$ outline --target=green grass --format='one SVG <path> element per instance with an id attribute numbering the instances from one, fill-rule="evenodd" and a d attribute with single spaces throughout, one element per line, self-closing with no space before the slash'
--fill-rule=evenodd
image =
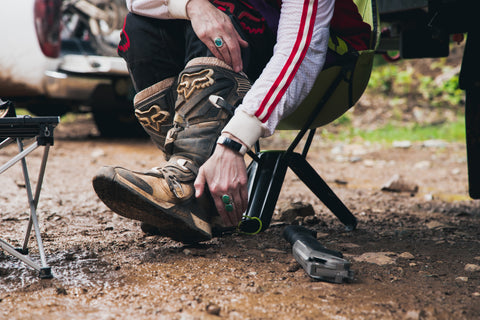
<path id="1" fill-rule="evenodd" d="M 344 141 L 348 141 L 361 139 L 365 141 L 384 143 L 390 143 L 394 141 L 400 141 L 404 140 L 413 141 L 422 141 L 434 139 L 438 139 L 453 142 L 465 141 L 465 125 L 463 117 L 459 116 L 456 121 L 443 123 L 438 125 L 427 125 L 411 124 L 407 126 L 401 126 L 393 124 L 388 124 L 384 127 L 373 130 L 367 130 L 356 128 L 350 125 L 343 125 L 335 129 L 336 133 L 331 132 L 327 129 L 322 130 L 321 134 L 322 138 L 326 139 Z"/>

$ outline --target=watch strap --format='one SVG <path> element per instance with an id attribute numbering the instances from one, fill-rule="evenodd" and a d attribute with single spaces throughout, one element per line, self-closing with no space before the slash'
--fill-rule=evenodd
<path id="1" fill-rule="evenodd" d="M 242 144 L 229 138 L 225 136 L 220 136 L 217 141 L 217 144 L 220 144 L 226 147 L 243 155 L 247 152 L 247 147 L 246 147 Z"/>

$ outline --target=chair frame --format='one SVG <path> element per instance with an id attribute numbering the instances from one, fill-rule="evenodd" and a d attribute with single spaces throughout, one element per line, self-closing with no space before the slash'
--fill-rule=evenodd
<path id="1" fill-rule="evenodd" d="M 287 150 L 273 151 L 260 151 L 259 141 L 255 146 L 255 153 L 249 152 L 253 160 L 247 168 L 249 201 L 247 209 L 238 229 L 244 233 L 253 234 L 266 230 L 269 226 L 285 177 L 287 169 L 290 168 L 297 176 L 340 221 L 344 224 L 347 231 L 352 231 L 356 229 L 358 223 L 357 219 L 309 163 L 306 158 L 315 134 L 316 130 L 312 125 L 339 85 L 344 80 L 348 82 L 353 76 L 352 71 L 357 58 L 353 54 L 343 63 L 341 69 L 311 113 L 290 145 Z M 378 16 L 376 0 L 371 0 L 372 10 L 372 39 L 371 48 L 375 48 L 378 41 Z M 309 130 L 303 149 L 301 153 L 294 151 Z M 354 105 L 349 89 L 349 108 Z"/>

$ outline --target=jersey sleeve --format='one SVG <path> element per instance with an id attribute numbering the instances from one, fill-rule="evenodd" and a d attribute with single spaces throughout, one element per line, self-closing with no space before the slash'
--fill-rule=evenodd
<path id="1" fill-rule="evenodd" d="M 129 11 L 136 14 L 145 16 L 153 18 L 164 19 L 189 19 L 186 10 L 186 6 L 189 0 L 126 0 L 127 7 Z"/>
<path id="2" fill-rule="evenodd" d="M 277 35 L 277 40 L 272 57 L 257 80 L 256 80 L 231 119 L 223 131 L 232 134 L 248 146 L 252 146 L 260 137 L 265 137 L 272 134 L 280 121 L 294 111 L 310 91 L 318 74 L 323 67 L 325 61 L 329 36 L 329 26 L 334 10 L 334 0 L 283 0 L 282 5 Z"/>

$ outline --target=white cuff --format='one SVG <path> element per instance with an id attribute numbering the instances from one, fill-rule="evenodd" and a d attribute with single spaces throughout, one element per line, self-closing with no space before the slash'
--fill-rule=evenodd
<path id="1" fill-rule="evenodd" d="M 222 133 L 228 133 L 232 135 L 240 140 L 249 147 L 253 146 L 259 139 L 263 134 L 264 128 L 262 122 L 256 117 L 248 114 L 240 110 L 237 110 L 231 120 L 227 124 L 222 131 Z"/>
<path id="2" fill-rule="evenodd" d="M 172 17 L 178 19 L 184 19 L 188 20 L 189 18 L 187 13 L 186 8 L 187 5 L 190 0 L 168 0 L 168 10 Z"/>

